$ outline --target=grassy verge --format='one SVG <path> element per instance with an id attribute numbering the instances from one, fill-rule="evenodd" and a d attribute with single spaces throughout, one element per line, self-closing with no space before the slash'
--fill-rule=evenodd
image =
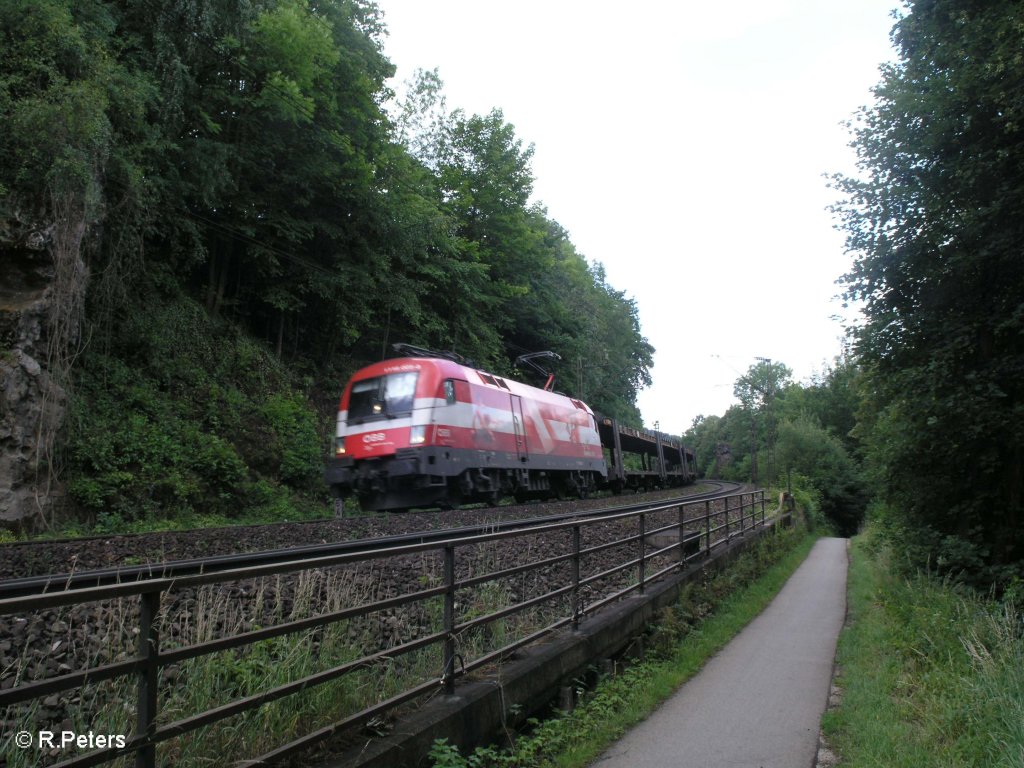
<path id="1" fill-rule="evenodd" d="M 529 735 L 519 737 L 512 749 L 481 748 L 465 758 L 452 746 L 439 741 L 431 754 L 436 768 L 450 768 L 498 766 L 521 768 L 573 768 L 587 765 L 629 728 L 644 719 L 766 607 L 805 558 L 817 537 L 802 531 L 792 530 L 767 538 L 722 572 L 701 583 L 690 584 L 677 606 L 667 611 L 647 639 L 647 660 L 601 682 L 594 691 L 585 695 L 580 705 L 570 714 L 544 722 L 530 721 L 534 727 Z"/>
<path id="2" fill-rule="evenodd" d="M 876 545 L 869 536 L 861 536 L 852 549 L 849 589 L 850 625 L 840 638 L 838 654 L 844 698 L 841 707 L 826 714 L 822 724 L 827 738 L 845 765 L 905 768 L 944 766 L 1024 767 L 1024 625 L 1015 609 L 985 600 L 923 574 L 907 580 L 893 575 L 887 550 Z"/>

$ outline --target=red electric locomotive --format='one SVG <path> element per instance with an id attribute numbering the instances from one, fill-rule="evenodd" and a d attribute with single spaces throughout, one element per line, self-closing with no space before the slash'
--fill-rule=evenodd
<path id="1" fill-rule="evenodd" d="M 387 360 L 359 370 L 345 388 L 340 401 L 333 459 L 328 460 L 324 477 L 337 498 L 355 494 L 364 510 L 403 509 L 415 506 L 449 506 L 472 501 L 493 502 L 508 493 L 520 500 L 586 493 L 607 479 L 607 470 L 594 413 L 582 401 L 496 376 L 452 359 L 416 355 Z"/>

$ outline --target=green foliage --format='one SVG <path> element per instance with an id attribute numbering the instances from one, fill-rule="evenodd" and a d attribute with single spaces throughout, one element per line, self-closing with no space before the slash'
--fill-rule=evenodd
<path id="1" fill-rule="evenodd" d="M 864 110 L 853 128 L 861 176 L 835 180 L 847 199 L 837 207 L 855 263 L 845 279 L 848 297 L 863 301 L 866 321 L 856 332 L 856 349 L 867 376 L 863 432 L 879 489 L 896 519 L 888 529 L 906 532 L 906 542 L 927 543 L 918 552 L 979 585 L 1010 583 L 1024 559 L 1024 528 L 1021 519 L 1024 437 L 1024 318 L 1019 298 L 1024 292 L 1024 264 L 1018 254 L 1024 226 L 1020 141 L 1024 95 L 1005 85 L 1024 76 L 1020 52 L 1024 37 L 1016 3 L 1005 1 L 980 4 L 951 0 L 922 0 L 912 3 L 893 31 L 901 60 L 883 68 L 875 106 Z"/>
<path id="2" fill-rule="evenodd" d="M 90 188 L 109 151 L 110 127 L 105 115 L 107 103 L 101 79 L 110 74 L 92 23 L 76 24 L 69 3 L 47 0 L 43 2 L 8 2 L 0 10 L 0 39 L 4 40 L 0 72 L 0 113 L 6 128 L 0 136 L 0 177 L 18 202 L 32 210 L 45 206 L 43 195 L 55 185 Z"/>
<path id="3" fill-rule="evenodd" d="M 310 485 L 319 480 L 322 469 L 322 459 L 321 442 L 317 433 L 316 419 L 306 399 L 297 393 L 274 393 L 260 409 L 272 436 L 272 448 L 280 457 L 277 463 L 279 467 L 278 476 L 284 482 L 297 485 L 301 484 Z"/>
<path id="4" fill-rule="evenodd" d="M 75 469 L 68 490 L 92 515 L 117 514 L 126 519 L 173 514 L 202 505 L 219 512 L 226 511 L 241 495 L 247 469 L 235 451 L 219 436 L 205 432 L 179 412 L 177 406 L 150 382 L 138 381 L 130 369 L 110 358 L 93 361 L 103 369 L 81 373 L 75 418 L 80 438 L 72 442 L 69 455 Z"/>
<path id="5" fill-rule="evenodd" d="M 486 768 L 490 766 L 516 766 L 510 755 L 504 754 L 493 748 L 489 747 L 478 748 L 470 755 L 463 757 L 457 747 L 448 743 L 446 739 L 440 739 L 435 741 L 427 757 L 432 761 L 433 768 Z"/>
<path id="6" fill-rule="evenodd" d="M 590 265 L 576 250 L 564 229 L 549 219 L 543 207 L 529 204 L 533 181 L 530 165 L 533 147 L 525 147 L 497 108 L 485 116 L 468 116 L 460 110 L 444 115 L 440 80 L 435 73 L 421 73 L 400 111 L 400 134 L 431 172 L 442 204 L 439 209 L 457 236 L 448 246 L 464 260 L 455 264 L 459 278 L 442 283 L 448 292 L 437 295 L 445 303 L 435 311 L 447 320 L 432 325 L 445 331 L 442 345 L 458 349 L 506 374 L 509 362 L 523 352 L 553 350 L 564 359 L 556 368 L 558 387 L 586 400 L 599 412 L 639 424 L 641 420 L 635 405 L 637 391 L 649 383 L 654 350 L 641 334 L 636 303 L 608 284 L 601 264 Z M 447 310 L 454 299 L 461 309 L 453 318 Z M 466 301 L 458 302 L 464 291 L 468 293 Z"/>
<path id="7" fill-rule="evenodd" d="M 761 358 L 757 363 L 751 365 L 746 374 L 742 375 L 734 384 L 734 395 L 747 410 L 768 411 L 779 391 L 791 381 L 792 371 L 785 364 Z"/>
<path id="8" fill-rule="evenodd" d="M 137 485 L 140 493 L 135 499 L 146 508 L 150 500 L 155 506 L 146 512 L 162 507 L 172 510 L 210 500 L 216 509 L 217 500 L 228 500 L 239 479 L 244 475 L 244 467 L 231 450 L 215 437 L 198 433 L 191 425 L 158 423 L 144 416 L 123 417 L 123 412 L 118 411 L 118 418 L 110 419 L 122 429 L 112 429 L 104 436 L 110 441 L 100 445 L 88 442 L 82 447 L 92 456 L 112 454 L 113 466 L 123 466 L 126 470 L 109 469 L 105 474 L 98 466 L 98 482 L 109 481 L 108 501 L 130 484 Z M 120 504 L 107 503 L 107 507 L 120 508 Z"/>
<path id="9" fill-rule="evenodd" d="M 812 495 L 815 512 L 824 516 L 840 535 L 853 535 L 861 524 L 869 498 L 866 479 L 859 457 L 861 448 L 853 426 L 855 410 L 860 401 L 860 371 L 848 353 L 836 359 L 834 366 L 807 385 L 788 381 L 789 370 L 783 363 L 759 362 L 736 382 L 735 393 L 741 404 L 731 408 L 722 416 L 698 417 L 683 439 L 696 450 L 698 464 L 707 475 L 729 480 L 749 481 L 753 475 L 755 456 L 751 445 L 755 445 L 759 482 L 784 486 L 795 477 L 798 485 Z"/>
<path id="10" fill-rule="evenodd" d="M 840 536 L 850 536 L 855 533 L 864 517 L 868 497 L 862 472 L 846 450 L 842 442 L 811 419 L 803 418 L 794 421 L 786 421 L 780 426 L 777 449 L 779 465 L 793 471 L 820 495 L 820 510 L 833 524 Z"/>
<path id="11" fill-rule="evenodd" d="M 261 0 L 251 3 L 195 3 L 176 0 L 14 0 L 0 4 L 0 120 L 11 129 L 0 132 L 0 215 L 47 232 L 57 220 L 82 236 L 67 239 L 90 269 L 84 324 L 67 335 L 89 341 L 78 360 L 74 430 L 67 449 L 72 494 L 89 513 L 129 520 L 153 514 L 193 514 L 209 498 L 208 514 L 225 514 L 264 481 L 313 494 L 326 419 L 314 419 L 307 391 L 338 390 L 354 366 L 386 356 L 395 340 L 454 350 L 504 374 L 522 351 L 553 350 L 563 356 L 558 385 L 608 414 L 639 424 L 635 393 L 649 381 L 653 350 L 642 335 L 635 302 L 606 283 L 604 271 L 576 251 L 567 234 L 532 198 L 532 152 L 497 108 L 482 116 L 446 110 L 439 77 L 424 75 L 393 123 L 386 112 L 394 68 L 381 51 L 385 31 L 380 11 L 370 0 Z M 269 360 L 267 345 L 288 370 Z"/>
<path id="12" fill-rule="evenodd" d="M 330 28 L 312 15 L 305 0 L 292 0 L 260 14 L 252 27 L 254 48 L 276 67 L 257 100 L 257 105 L 269 105 L 288 120 L 311 120 L 316 105 L 313 97 L 305 95 L 314 89 L 318 79 L 327 75 L 340 59 L 340 53 L 334 46 Z"/>
<path id="13" fill-rule="evenodd" d="M 123 326 L 110 355 L 90 354 L 80 369 L 72 418 L 74 426 L 67 448 L 70 493 L 102 530 L 118 531 L 136 520 L 170 518 L 189 519 L 201 514 L 228 517 L 265 515 L 270 509 L 284 517 L 296 517 L 294 502 L 281 495 L 280 485 L 317 491 L 321 456 L 316 417 L 305 398 L 287 388 L 287 373 L 266 353 L 223 323 L 211 322 L 195 303 L 181 297 L 178 301 L 149 305 Z"/>

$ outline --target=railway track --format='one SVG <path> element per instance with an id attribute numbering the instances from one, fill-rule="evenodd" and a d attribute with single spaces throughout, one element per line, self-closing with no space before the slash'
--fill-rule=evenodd
<path id="1" fill-rule="evenodd" d="M 650 499 L 637 503 L 488 522 L 477 524 L 321 544 L 314 544 L 218 556 L 172 560 L 165 562 L 13 578 L 0 581 L 0 599 L 37 595 L 60 590 L 75 590 L 150 579 L 183 577 L 203 573 L 207 574 L 273 564 L 388 549 L 402 546 L 460 539 L 576 519 L 592 519 L 634 511 L 652 506 Z M 658 507 L 709 500 L 737 492 L 741 484 L 713 481 L 704 484 L 715 486 L 714 490 L 658 500 Z"/>

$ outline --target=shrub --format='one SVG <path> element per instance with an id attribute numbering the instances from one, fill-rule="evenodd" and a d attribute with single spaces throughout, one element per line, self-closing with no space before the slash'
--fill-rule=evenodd
<path id="1" fill-rule="evenodd" d="M 278 482 L 311 495 L 320 490 L 321 447 L 316 414 L 273 356 L 226 323 L 211 321 L 196 303 L 180 298 L 134 313 L 114 339 L 108 354 L 92 350 L 83 357 L 77 374 L 66 448 L 68 491 L 88 519 L 112 532 L 142 520 L 242 517 L 254 513 L 263 520 L 277 514 L 291 518 L 310 516 L 305 504 L 277 487 Z"/>
<path id="2" fill-rule="evenodd" d="M 297 487 L 308 486 L 319 480 L 321 469 L 320 441 L 317 431 L 316 416 L 304 398 L 294 393 L 276 393 L 270 397 L 260 411 L 269 428 L 273 443 L 273 449 L 278 461 L 278 476 L 282 481 Z"/>

